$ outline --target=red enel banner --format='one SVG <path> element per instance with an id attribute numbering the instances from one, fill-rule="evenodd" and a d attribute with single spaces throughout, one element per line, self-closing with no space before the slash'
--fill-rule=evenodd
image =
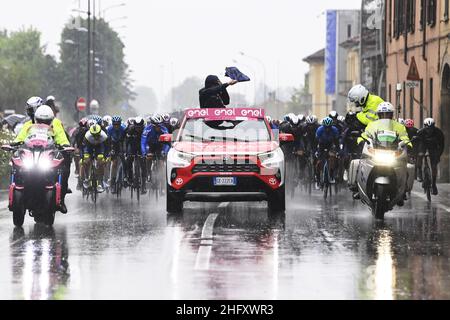
<path id="1" fill-rule="evenodd" d="M 264 109 L 250 108 L 230 108 L 210 109 L 206 108 L 202 109 L 197 108 L 195 109 L 190 109 L 186 110 L 185 114 L 188 119 L 198 119 L 202 118 L 213 121 L 218 120 L 239 120 L 239 118 L 250 119 L 264 119 L 265 115 Z"/>

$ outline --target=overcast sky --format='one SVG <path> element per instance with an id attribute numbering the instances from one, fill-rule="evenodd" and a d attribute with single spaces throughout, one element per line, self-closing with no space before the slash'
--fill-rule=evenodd
<path id="1" fill-rule="evenodd" d="M 204 77 L 209 74 L 217 74 L 223 78 L 225 66 L 234 65 L 233 59 L 238 61 L 237 66 L 254 78 L 263 80 L 263 64 L 266 71 L 266 83 L 273 88 L 289 86 L 299 87 L 309 67 L 301 59 L 325 46 L 325 20 L 324 9 L 359 9 L 361 0 L 316 0 L 312 1 L 292 0 L 153 0 L 97 0 L 102 9 L 125 2 L 127 6 L 106 10 L 106 21 L 125 16 L 129 19 L 116 20 L 110 23 L 121 35 L 126 46 L 126 58 L 133 72 L 133 76 L 136 85 L 144 85 L 154 88 L 158 95 L 190 76 Z M 87 7 L 87 0 L 16 0 L 7 2 L 0 11 L 0 28 L 15 30 L 33 25 L 43 33 L 43 42 L 47 45 L 49 53 L 57 55 L 61 30 L 71 14 L 71 9 L 78 8 L 79 2 L 84 11 Z M 243 84 L 239 90 L 252 91 L 253 84 Z M 240 51 L 261 61 L 238 55 Z"/>

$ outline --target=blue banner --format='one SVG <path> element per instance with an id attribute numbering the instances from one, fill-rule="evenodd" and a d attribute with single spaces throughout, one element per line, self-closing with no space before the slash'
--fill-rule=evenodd
<path id="1" fill-rule="evenodd" d="M 325 90 L 327 95 L 332 95 L 336 94 L 336 58 L 337 51 L 337 11 L 331 10 L 327 12 L 327 22 L 326 39 L 325 62 L 325 78 L 326 86 Z"/>

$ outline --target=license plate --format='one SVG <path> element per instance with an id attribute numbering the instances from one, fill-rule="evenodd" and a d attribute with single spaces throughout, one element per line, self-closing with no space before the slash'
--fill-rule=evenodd
<path id="1" fill-rule="evenodd" d="M 233 177 L 218 177 L 214 178 L 214 186 L 237 186 L 237 178 Z"/>

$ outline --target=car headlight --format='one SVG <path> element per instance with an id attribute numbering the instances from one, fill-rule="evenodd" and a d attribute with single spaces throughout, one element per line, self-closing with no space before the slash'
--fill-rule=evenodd
<path id="1" fill-rule="evenodd" d="M 395 163 L 396 159 L 396 155 L 395 152 L 387 151 L 381 151 L 377 150 L 376 152 L 375 150 L 374 156 L 373 158 L 376 163 L 380 165 L 391 166 Z"/>
<path id="2" fill-rule="evenodd" d="M 190 166 L 193 159 L 194 159 L 194 155 L 182 152 L 180 152 L 172 148 L 168 155 L 167 161 L 171 163 L 174 169 L 175 168 L 186 168 Z"/>
<path id="3" fill-rule="evenodd" d="M 281 149 L 279 147 L 278 149 L 272 152 L 260 154 L 258 157 L 261 162 L 261 165 L 266 168 L 273 169 L 277 168 L 281 168 L 284 162 L 284 155 Z"/>

